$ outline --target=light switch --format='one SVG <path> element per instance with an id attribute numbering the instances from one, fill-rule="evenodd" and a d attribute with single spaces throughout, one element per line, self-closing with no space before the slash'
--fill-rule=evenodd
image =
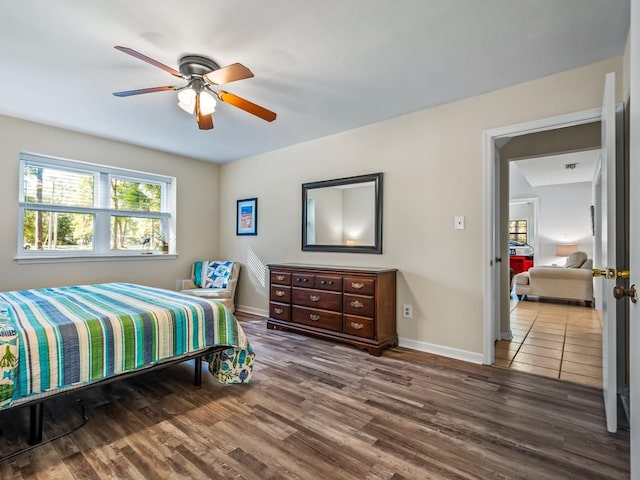
<path id="1" fill-rule="evenodd" d="M 457 230 L 464 230 L 465 226 L 465 217 L 463 216 L 455 216 L 454 219 L 454 228 Z"/>

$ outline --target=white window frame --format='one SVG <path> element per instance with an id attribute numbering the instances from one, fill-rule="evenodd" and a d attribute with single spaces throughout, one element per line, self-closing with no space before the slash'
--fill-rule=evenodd
<path id="1" fill-rule="evenodd" d="M 19 177 L 17 261 L 54 261 L 77 260 L 108 260 L 116 257 L 125 259 L 154 258 L 176 258 L 176 178 L 167 176 L 91 163 L 20 151 L 19 160 Z M 93 250 L 67 251 L 24 249 L 24 214 L 25 210 L 40 210 L 50 212 L 89 214 L 94 215 Z M 24 171 L 27 163 L 34 166 L 46 167 L 94 175 L 94 205 L 90 207 L 62 206 L 25 201 L 24 182 Z M 110 246 L 110 223 L 112 215 L 149 218 L 160 220 L 161 229 L 169 245 L 169 254 L 150 249 L 112 250 Z M 110 181 L 111 177 L 136 182 L 157 184 L 161 186 L 161 199 L 160 212 L 148 212 L 112 209 L 110 203 Z"/>

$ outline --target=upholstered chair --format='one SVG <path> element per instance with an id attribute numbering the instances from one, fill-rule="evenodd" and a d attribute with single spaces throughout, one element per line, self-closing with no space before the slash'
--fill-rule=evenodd
<path id="1" fill-rule="evenodd" d="M 519 299 L 523 300 L 528 296 L 583 301 L 586 306 L 591 306 L 593 301 L 593 290 L 592 261 L 585 252 L 578 251 L 568 257 L 564 266 L 539 266 L 531 268 L 526 272 L 519 273 L 513 277 L 513 283 L 515 287 L 515 292 Z"/>
<path id="2" fill-rule="evenodd" d="M 178 281 L 177 289 L 182 293 L 199 297 L 211 301 L 223 303 L 231 312 L 235 312 L 235 294 L 240 271 L 240 263 L 231 261 L 198 261 L 193 264 L 191 278 Z"/>

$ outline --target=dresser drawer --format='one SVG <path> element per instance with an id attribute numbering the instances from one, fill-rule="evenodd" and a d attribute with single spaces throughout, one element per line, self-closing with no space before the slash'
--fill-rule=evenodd
<path id="1" fill-rule="evenodd" d="M 272 285 L 270 291 L 270 300 L 278 302 L 291 302 L 291 287 L 285 286 L 276 285 Z"/>
<path id="2" fill-rule="evenodd" d="M 272 318 L 287 321 L 291 321 L 291 306 L 287 304 L 281 304 L 274 302 L 270 302 L 269 309 L 269 316 Z"/>
<path id="3" fill-rule="evenodd" d="M 338 332 L 342 331 L 342 315 L 339 313 L 326 311 L 303 307 L 293 306 L 293 322 L 316 327 L 319 328 Z"/>
<path id="4" fill-rule="evenodd" d="M 374 295 L 375 285 L 375 279 L 364 277 L 360 277 L 344 276 L 344 293 L 351 293 L 363 295 Z"/>
<path id="5" fill-rule="evenodd" d="M 374 322 L 372 318 L 368 318 L 349 315 L 344 315 L 343 326 L 343 332 L 347 334 L 372 339 L 375 337 L 375 333 Z"/>
<path id="6" fill-rule="evenodd" d="M 374 297 L 370 296 L 366 296 L 349 294 L 344 294 L 343 308 L 345 314 L 353 314 L 366 317 L 374 317 L 375 307 Z"/>
<path id="7" fill-rule="evenodd" d="M 287 285 L 291 285 L 291 273 L 285 272 L 274 271 L 270 273 L 270 284 Z"/>
<path id="8" fill-rule="evenodd" d="M 297 287 L 314 288 L 315 282 L 315 276 L 311 274 L 293 273 L 292 276 L 292 286 Z"/>
<path id="9" fill-rule="evenodd" d="M 315 275 L 315 288 L 325 290 L 333 291 L 342 292 L 342 285 L 343 285 L 341 276 L 321 275 Z"/>
<path id="10" fill-rule="evenodd" d="M 342 293 L 319 290 L 299 288 L 294 287 L 292 294 L 292 303 L 294 304 L 327 310 L 340 311 L 342 310 Z"/>

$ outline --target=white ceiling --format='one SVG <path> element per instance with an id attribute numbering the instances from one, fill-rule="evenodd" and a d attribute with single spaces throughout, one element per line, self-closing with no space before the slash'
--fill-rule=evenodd
<path id="1" fill-rule="evenodd" d="M 593 181 L 597 164 L 600 154 L 600 149 L 540 157 L 510 162 L 510 166 L 523 175 L 531 187 L 535 187 Z M 567 168 L 567 165 L 573 165 L 573 168 Z"/>
<path id="2" fill-rule="evenodd" d="M 226 162 L 332 134 L 609 58 L 623 53 L 629 22 L 629 0 L 338 0 L 310 1 L 288 0 L 180 0 L 115 0 L 105 1 L 69 0 L 24 0 L 2 2 L 0 13 L 0 113 L 214 162 Z M 187 52 L 209 56 L 224 66 L 238 61 L 252 69 L 256 77 L 228 84 L 225 89 L 278 113 L 276 121 L 270 124 L 227 104 L 217 106 L 214 131 L 198 131 L 194 118 L 178 109 L 175 92 L 163 92 L 124 98 L 111 96 L 114 91 L 178 84 L 182 81 L 150 65 L 115 50 L 113 45 L 127 46 L 177 69 L 177 60 Z"/>

